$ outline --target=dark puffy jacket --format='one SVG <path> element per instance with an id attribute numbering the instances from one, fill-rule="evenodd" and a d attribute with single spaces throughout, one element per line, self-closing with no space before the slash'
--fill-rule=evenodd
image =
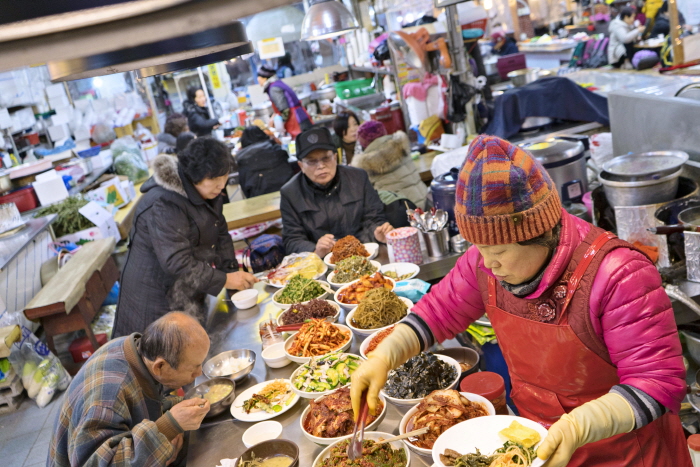
<path id="1" fill-rule="evenodd" d="M 239 174 L 239 183 L 246 197 L 249 198 L 278 191 L 293 175 L 292 169 L 288 162 L 288 153 L 271 140 L 255 143 L 240 150 L 236 155 Z"/>
<path id="2" fill-rule="evenodd" d="M 115 337 L 127 335 L 133 332 L 142 332 L 148 324 L 170 311 L 185 311 L 203 320 L 206 316 L 206 295 L 216 295 L 224 288 L 227 272 L 235 272 L 238 268 L 233 247 L 222 212 L 222 196 L 212 200 L 203 200 L 191 182 L 180 173 L 176 157 L 161 154 L 153 162 L 154 175 L 140 188 L 144 194 L 137 205 L 130 237 L 130 246 L 121 279 L 121 285 L 114 330 Z"/>
<path id="3" fill-rule="evenodd" d="M 367 173 L 363 170 L 352 167 L 338 166 L 336 181 L 330 191 L 317 189 L 302 172 L 294 176 L 281 190 L 281 201 L 280 206 L 283 224 L 283 236 L 286 254 L 315 250 L 316 242 L 325 234 L 333 234 L 337 240 L 348 235 L 353 235 L 363 242 L 375 242 L 374 230 L 387 221 L 384 214 L 384 206 L 377 193 L 370 183 Z"/>
<path id="4" fill-rule="evenodd" d="M 196 105 L 196 103 L 187 100 L 183 102 L 183 114 L 187 117 L 189 129 L 199 137 L 211 135 L 214 126 L 220 124 L 217 118 L 210 118 L 209 112 L 207 108 Z"/>

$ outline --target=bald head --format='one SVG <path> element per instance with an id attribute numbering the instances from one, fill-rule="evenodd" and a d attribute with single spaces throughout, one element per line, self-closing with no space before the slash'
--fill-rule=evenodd
<path id="1" fill-rule="evenodd" d="M 147 327 L 141 338 L 140 348 L 143 358 L 155 362 L 159 357 L 166 361 L 173 369 L 177 369 L 182 362 L 187 359 L 185 354 L 193 350 L 200 350 L 204 348 L 209 349 L 209 338 L 206 332 L 197 319 L 187 314 L 180 312 L 171 312 L 156 320 Z"/>

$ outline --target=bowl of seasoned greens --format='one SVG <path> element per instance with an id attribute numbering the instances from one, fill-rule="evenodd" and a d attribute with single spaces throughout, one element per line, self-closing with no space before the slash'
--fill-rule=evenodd
<path id="1" fill-rule="evenodd" d="M 417 404 L 426 396 L 435 390 L 444 389 L 455 389 L 462 371 L 459 364 L 456 360 L 446 356 L 422 351 L 420 354 L 410 359 L 404 364 L 389 372 L 385 386 L 380 392 L 392 403 L 398 406 L 412 406 Z"/>
<path id="2" fill-rule="evenodd" d="M 397 323 L 407 316 L 413 304 L 409 299 L 397 296 L 394 292 L 381 288 L 368 291 L 357 307 L 353 310 L 349 311 L 346 316 L 346 324 L 359 338 L 364 338 L 378 331 L 384 330 Z"/>
<path id="3" fill-rule="evenodd" d="M 289 308 L 291 305 L 301 303 L 305 304 L 314 299 L 323 299 L 333 292 L 328 283 L 324 281 L 320 281 L 311 279 L 307 279 L 299 275 L 292 278 L 286 286 L 278 291 L 273 295 L 272 300 L 274 305 L 285 310 Z"/>
<path id="4" fill-rule="evenodd" d="M 371 275 L 381 269 L 381 262 L 373 261 L 361 256 L 352 256 L 337 263 L 335 270 L 328 274 L 327 279 L 332 288 L 336 290 L 344 285 L 359 279 L 365 275 Z"/>
<path id="5" fill-rule="evenodd" d="M 380 272 L 386 276 L 391 278 L 397 282 L 414 278 L 420 271 L 420 266 L 412 263 L 402 262 L 392 263 L 384 265 L 380 267 Z"/>
<path id="6" fill-rule="evenodd" d="M 311 319 L 325 319 L 330 322 L 337 322 L 342 308 L 332 300 L 314 299 L 304 304 L 294 304 L 285 310 L 281 311 L 277 318 L 277 322 L 278 326 L 296 324 L 301 324 Z"/>
<path id="7" fill-rule="evenodd" d="M 367 454 L 362 457 L 363 464 L 356 464 L 378 467 L 406 467 L 410 465 L 411 459 L 411 453 L 401 440 L 380 445 L 377 450 L 373 450 L 371 454 Z M 315 460 L 312 467 L 333 467 L 339 465 L 336 461 L 346 456 L 347 449 L 351 435 L 340 440 L 329 446 L 320 453 Z M 364 438 L 363 448 L 369 448 L 373 446 L 375 442 L 396 436 L 390 433 L 365 431 Z"/>
<path id="8" fill-rule="evenodd" d="M 313 358 L 307 363 L 297 368 L 291 376 L 292 390 L 303 398 L 313 399 L 331 392 L 350 383 L 350 376 L 359 366 L 363 360 L 359 356 L 347 353 L 334 352 L 321 357 Z"/>

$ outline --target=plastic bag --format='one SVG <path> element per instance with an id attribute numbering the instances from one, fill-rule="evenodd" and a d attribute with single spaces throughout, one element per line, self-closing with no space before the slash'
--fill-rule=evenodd
<path id="1" fill-rule="evenodd" d="M 16 373 L 21 377 L 23 385 L 27 392 L 28 396 L 36 401 L 37 405 L 41 408 L 45 407 L 52 399 L 56 391 L 64 391 L 70 383 L 71 378 L 57 357 L 49 351 L 48 347 L 33 334 L 29 329 L 22 327 L 22 339 L 13 345 L 9 359 Z"/>
<path id="2" fill-rule="evenodd" d="M 149 174 L 147 165 L 140 155 L 136 155 L 132 153 L 125 152 L 114 159 L 113 165 L 115 172 L 119 175 L 127 176 L 131 182 L 135 184 L 147 179 Z"/>
<path id="3" fill-rule="evenodd" d="M 427 293 L 431 286 L 428 282 L 423 281 L 419 279 L 411 279 L 409 280 L 397 282 L 394 291 L 398 296 L 406 298 L 410 300 L 415 304 Z"/>
<path id="4" fill-rule="evenodd" d="M 598 133 L 600 134 L 595 134 L 590 137 L 590 149 L 591 157 L 598 168 L 602 168 L 605 163 L 613 158 L 613 150 L 612 133 Z"/>

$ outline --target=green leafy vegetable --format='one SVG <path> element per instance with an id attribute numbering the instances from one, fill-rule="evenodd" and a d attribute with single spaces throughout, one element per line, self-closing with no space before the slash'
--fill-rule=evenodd
<path id="1" fill-rule="evenodd" d="M 277 298 L 277 303 L 288 304 L 293 304 L 313 300 L 311 299 L 317 298 L 326 293 L 326 290 L 317 282 L 311 279 L 307 279 L 299 275 L 295 275 L 289 282 Z"/>
<path id="2" fill-rule="evenodd" d="M 52 225 L 56 237 L 61 237 L 94 227 L 96 226 L 78 211 L 90 202 L 82 196 L 78 195 L 69 197 L 61 202 L 40 209 L 35 215 L 35 217 L 41 217 L 53 214 L 59 215 Z"/>

